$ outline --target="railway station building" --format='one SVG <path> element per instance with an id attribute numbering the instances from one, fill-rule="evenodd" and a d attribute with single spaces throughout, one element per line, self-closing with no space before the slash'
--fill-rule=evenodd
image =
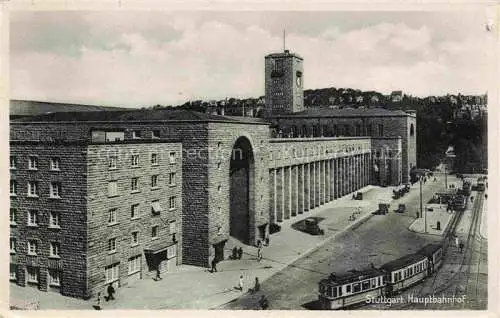
<path id="1" fill-rule="evenodd" d="M 166 275 L 180 264 L 207 266 L 213 258 L 225 260 L 224 246 L 231 236 L 251 246 L 269 236 L 269 226 L 309 213 L 312 209 L 354 192 L 367 185 L 397 185 L 408 181 L 409 169 L 416 164 L 416 121 L 414 112 L 390 111 L 384 109 L 326 110 L 303 109 L 303 60 L 297 55 L 286 51 L 265 57 L 266 113 L 265 118 L 241 117 L 199 113 L 183 109 L 146 109 L 138 110 L 54 113 L 14 119 L 10 124 L 10 279 L 19 285 L 47 290 L 54 289 L 65 295 L 83 298 L 91 297 L 111 283 L 118 287 L 131 284 L 138 279 Z"/>

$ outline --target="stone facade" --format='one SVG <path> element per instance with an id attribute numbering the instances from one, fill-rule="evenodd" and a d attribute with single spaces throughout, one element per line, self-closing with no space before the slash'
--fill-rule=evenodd
<path id="1" fill-rule="evenodd" d="M 86 225 L 86 177 L 87 171 L 85 146 L 74 144 L 51 144 L 36 142 L 20 142 L 12 141 L 10 147 L 10 155 L 15 164 L 10 170 L 10 180 L 16 180 L 17 185 L 16 194 L 10 194 L 10 207 L 11 211 L 10 236 L 15 239 L 15 251 L 11 249 L 11 279 L 21 286 L 32 286 L 45 291 L 50 289 L 59 290 L 63 295 L 83 297 L 82 292 L 85 288 L 86 259 L 87 255 L 86 246 L 87 234 Z M 61 184 L 60 196 L 50 196 L 50 186 L 53 182 Z M 28 182 L 37 182 L 36 195 L 28 195 Z M 50 161 L 54 158 L 59 158 L 58 169 L 52 169 Z M 29 169 L 29 158 L 36 158 L 36 168 Z M 51 243 L 59 244 L 59 251 L 51 252 Z M 57 214 L 58 222 L 51 221 L 51 215 Z M 34 243 L 31 252 L 28 252 L 28 242 Z M 29 220 L 29 212 L 35 215 Z M 50 272 L 53 278 L 48 277 Z"/>
<path id="2" fill-rule="evenodd" d="M 105 290 L 106 285 L 112 282 L 117 287 L 124 286 L 144 277 L 155 277 L 158 269 L 161 274 L 166 274 L 182 261 L 182 210 L 182 143 L 163 142 L 159 140 L 152 142 L 130 142 L 123 144 L 92 144 L 87 149 L 87 205 L 88 209 L 87 222 L 88 239 L 87 256 L 87 275 L 88 293 L 92 295 Z M 106 277 L 106 267 L 118 266 L 118 276 Z M 117 182 L 116 194 L 108 192 L 109 182 Z M 116 247 L 110 251 L 109 240 L 114 239 Z M 132 162 L 133 156 L 137 156 L 137 162 Z M 157 228 L 153 238 L 153 227 Z M 110 220 L 110 212 L 115 215 Z"/>
<path id="3" fill-rule="evenodd" d="M 267 114 L 284 114 L 298 112 L 304 110 L 303 84 L 303 58 L 286 50 L 284 53 L 276 53 L 265 56 L 265 84 L 266 106 Z"/>
<path id="4" fill-rule="evenodd" d="M 416 166 L 416 118 L 415 113 L 411 112 L 404 114 L 397 113 L 392 115 L 390 113 L 379 116 L 359 116 L 355 115 L 349 116 L 335 116 L 336 110 L 326 110 L 331 113 L 320 117 L 310 115 L 307 113 L 287 116 L 283 115 L 267 118 L 272 124 L 278 136 L 285 137 L 328 137 L 351 136 L 365 136 L 381 140 L 373 145 L 373 151 L 386 150 L 387 147 L 396 147 L 391 149 L 392 152 L 399 151 L 402 178 L 401 182 L 405 183 L 409 182 L 409 172 L 412 166 Z M 391 142 L 395 138 L 401 138 L 401 148 Z M 400 184 L 394 181 L 387 184 Z M 414 133 L 411 134 L 412 124 Z M 387 140 L 386 145 L 381 141 Z"/>
<path id="5" fill-rule="evenodd" d="M 181 144 L 157 142 L 143 144 L 139 142 L 123 144 L 89 144 L 78 141 L 60 142 L 12 141 L 10 155 L 17 164 L 11 168 L 11 179 L 17 182 L 17 195 L 11 195 L 11 211 L 14 215 L 11 224 L 11 237 L 16 239 L 15 251 L 11 251 L 11 267 L 17 275 L 11 274 L 11 279 L 21 286 L 30 285 L 42 290 L 55 289 L 68 296 L 87 298 L 104 289 L 105 282 L 105 266 L 120 263 L 118 274 L 113 280 L 117 286 L 126 285 L 135 278 L 140 278 L 148 272 L 144 251 L 156 248 L 155 244 L 167 247 L 174 244 L 169 222 L 175 221 L 176 242 L 179 246 L 175 254 L 182 257 L 182 177 L 180 156 L 182 152 Z M 112 180 L 118 182 L 118 196 L 108 198 L 108 183 Z M 164 209 L 159 215 L 152 215 L 151 202 L 157 198 Z M 128 259 L 138 256 L 141 264 L 129 273 Z M 139 175 L 139 192 L 130 193 L 131 179 Z M 28 195 L 27 182 L 37 182 L 37 195 Z M 131 168 L 130 157 L 132 153 L 138 154 L 141 165 Z M 108 241 L 111 237 L 116 238 L 116 252 L 108 253 Z M 175 151 L 180 159 L 174 164 L 169 164 L 167 155 Z M 139 204 L 139 216 L 131 218 L 131 204 Z M 158 237 L 152 242 L 150 235 L 153 224 L 158 226 Z M 177 197 L 176 209 L 169 209 L 169 197 Z M 152 188 L 150 177 L 158 174 L 158 187 Z M 36 158 L 38 168 L 30 169 L 28 165 L 30 158 Z M 176 184 L 168 184 L 170 171 L 176 173 Z M 151 165 L 151 153 L 159 154 L 157 165 Z M 36 242 L 36 252 L 28 252 L 28 242 Z M 116 168 L 109 168 L 109 156 L 117 159 Z M 131 234 L 138 231 L 138 244 L 132 244 Z M 55 196 L 50 188 L 52 183 L 60 185 Z M 113 222 L 109 222 L 110 209 L 115 209 Z M 161 271 L 168 272 L 167 259 Z M 58 161 L 56 170 L 51 162 L 54 158 Z M 57 251 L 51 246 L 53 242 L 57 244 Z M 180 263 L 180 258 L 174 258 L 175 264 Z M 33 216 L 29 217 L 29 213 L 36 214 L 36 223 Z"/>

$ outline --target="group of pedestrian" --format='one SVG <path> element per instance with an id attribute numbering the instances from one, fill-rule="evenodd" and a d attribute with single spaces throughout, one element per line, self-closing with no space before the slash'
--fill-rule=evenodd
<path id="1" fill-rule="evenodd" d="M 459 251 L 461 253 L 463 252 L 464 244 L 458 237 L 459 236 L 455 236 L 455 241 L 456 247 Z"/>
<path id="2" fill-rule="evenodd" d="M 115 300 L 114 293 L 115 295 L 115 290 L 112 284 L 113 283 L 110 283 L 107 288 L 107 291 L 108 295 L 104 297 L 106 301 Z M 94 305 L 94 308 L 97 310 L 101 310 L 101 292 L 98 292 L 97 294 L 96 305 Z"/>

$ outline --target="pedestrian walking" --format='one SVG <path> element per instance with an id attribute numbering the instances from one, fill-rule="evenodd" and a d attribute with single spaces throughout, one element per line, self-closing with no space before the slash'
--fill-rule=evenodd
<path id="1" fill-rule="evenodd" d="M 455 241 L 456 247 L 458 250 L 460 241 L 458 237 L 459 236 L 455 236 Z"/>
<path id="2" fill-rule="evenodd" d="M 240 275 L 238 285 L 238 289 L 241 291 L 243 291 L 243 275 Z"/>
<path id="3" fill-rule="evenodd" d="M 212 259 L 211 266 L 212 273 L 217 272 L 217 267 L 216 269 L 217 262 L 215 257 Z"/>
<path id="4" fill-rule="evenodd" d="M 238 259 L 241 259 L 242 257 L 243 251 L 242 247 L 239 247 L 238 252 Z"/>
<path id="5" fill-rule="evenodd" d="M 465 243 L 460 242 L 459 246 L 460 252 L 461 254 L 463 252 L 464 244 Z"/>
<path id="6" fill-rule="evenodd" d="M 113 283 L 110 283 L 107 288 L 107 291 L 108 295 L 106 299 L 106 301 L 112 300 L 116 299 L 114 298 L 115 290 L 112 284 Z"/>
<path id="7" fill-rule="evenodd" d="M 262 310 L 266 310 L 268 307 L 268 301 L 265 295 L 261 295 L 261 296 L 259 300 L 259 304 Z"/>
<path id="8" fill-rule="evenodd" d="M 162 279 L 161 276 L 160 266 L 158 265 L 156 269 L 156 281 L 158 281 Z"/>
<path id="9" fill-rule="evenodd" d="M 237 246 L 233 247 L 232 252 L 232 259 L 235 260 L 237 259 L 238 251 L 237 247 L 235 247 Z"/>
<path id="10" fill-rule="evenodd" d="M 262 248 L 263 247 L 259 246 L 257 252 L 257 258 L 259 262 L 261 261 L 262 257 Z"/>

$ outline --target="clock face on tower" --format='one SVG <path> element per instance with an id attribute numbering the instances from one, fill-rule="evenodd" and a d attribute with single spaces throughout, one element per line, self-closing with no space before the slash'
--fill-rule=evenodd
<path id="1" fill-rule="evenodd" d="M 301 76 L 297 76 L 296 79 L 296 81 L 297 87 L 301 87 L 302 83 L 302 78 Z"/>

